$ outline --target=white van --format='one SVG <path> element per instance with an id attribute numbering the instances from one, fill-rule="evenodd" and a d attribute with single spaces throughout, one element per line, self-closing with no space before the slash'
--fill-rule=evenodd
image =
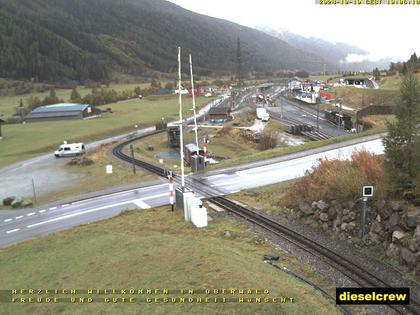
<path id="1" fill-rule="evenodd" d="M 85 153 L 85 147 L 83 143 L 72 143 L 68 144 L 66 143 L 62 145 L 59 148 L 54 154 L 56 158 L 70 156 L 74 156 L 81 155 Z"/>

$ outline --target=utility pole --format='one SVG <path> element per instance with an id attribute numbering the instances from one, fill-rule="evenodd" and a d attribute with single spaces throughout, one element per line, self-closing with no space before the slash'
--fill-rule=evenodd
<path id="1" fill-rule="evenodd" d="M 179 119 L 180 131 L 180 148 L 181 170 L 181 184 L 182 190 L 185 186 L 185 182 L 184 165 L 184 154 L 183 131 L 183 126 L 182 105 L 181 84 L 182 77 L 181 76 L 181 47 L 178 47 L 178 83 L 179 105 L 179 115 L 180 121 Z"/>
<path id="2" fill-rule="evenodd" d="M 34 180 L 32 176 L 31 180 L 32 184 L 32 188 L 33 192 L 34 203 L 37 203 L 36 193 Z"/>
<path id="3" fill-rule="evenodd" d="M 130 144 L 130 148 L 132 160 L 132 164 L 133 174 L 136 174 L 135 160 L 134 155 L 134 149 L 133 144 Z"/>
<path id="4" fill-rule="evenodd" d="M 192 92 L 193 112 L 194 122 L 195 134 L 196 150 L 197 158 L 199 155 L 199 151 L 198 132 L 197 122 L 196 113 L 196 107 L 195 96 L 194 83 L 193 74 L 192 61 L 192 57 L 190 53 L 189 58 L 190 67 L 191 85 Z"/>
<path id="5" fill-rule="evenodd" d="M 319 118 L 320 106 L 319 102 L 317 102 L 317 130 L 319 133 Z"/>
<path id="6" fill-rule="evenodd" d="M 237 57 L 236 55 L 237 61 L 237 75 L 238 87 L 241 87 L 242 85 L 242 66 L 241 49 L 240 39 L 238 36 L 237 41 Z"/>

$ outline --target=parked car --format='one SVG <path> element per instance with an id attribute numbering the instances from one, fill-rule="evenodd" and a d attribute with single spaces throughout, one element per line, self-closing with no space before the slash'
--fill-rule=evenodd
<path id="1" fill-rule="evenodd" d="M 85 154 L 85 147 L 83 143 L 65 143 L 62 145 L 60 145 L 59 149 L 55 151 L 54 155 L 57 158 L 61 157 L 74 156 Z"/>

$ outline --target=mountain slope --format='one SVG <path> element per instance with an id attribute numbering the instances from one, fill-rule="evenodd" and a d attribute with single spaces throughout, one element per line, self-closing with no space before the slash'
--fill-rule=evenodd
<path id="1" fill-rule="evenodd" d="M 236 41 L 239 36 L 242 44 L 241 49 L 244 71 L 271 71 L 283 69 L 304 69 L 310 71 L 321 70 L 322 58 L 292 46 L 286 42 L 253 29 L 229 22 L 191 12 L 164 0 L 0 0 L 0 77 L 21 78 L 33 78 L 43 81 L 53 81 L 68 79 L 83 81 L 87 79 L 98 80 L 108 79 L 113 72 L 146 75 L 154 71 L 165 72 L 174 72 L 176 68 L 176 53 L 178 44 L 182 46 L 185 59 L 188 52 L 193 54 L 197 73 L 228 73 L 235 70 Z"/>

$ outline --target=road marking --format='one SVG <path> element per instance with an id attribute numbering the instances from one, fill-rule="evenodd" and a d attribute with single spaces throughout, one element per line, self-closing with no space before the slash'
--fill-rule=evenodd
<path id="1" fill-rule="evenodd" d="M 31 216 L 35 215 L 35 212 L 30 212 L 32 213 L 28 213 L 27 216 Z"/>
<path id="2" fill-rule="evenodd" d="M 231 191 L 230 194 L 232 194 L 240 192 L 240 190 L 235 190 L 237 191 Z"/>
<path id="3" fill-rule="evenodd" d="M 50 207 L 49 210 L 53 210 L 57 209 L 57 207 Z"/>
<path id="4" fill-rule="evenodd" d="M 23 218 L 23 216 L 18 216 L 14 218 L 17 220 Z"/>
<path id="5" fill-rule="evenodd" d="M 52 219 L 40 222 L 30 225 L 27 226 L 27 228 L 30 228 L 46 224 L 63 220 L 81 215 L 94 212 L 101 210 L 110 208 L 126 204 L 132 203 L 135 201 L 127 201 L 119 203 L 105 206 L 104 206 L 79 212 L 66 215 L 62 216 Z"/>
<path id="6" fill-rule="evenodd" d="M 132 192 L 138 191 L 138 193 L 159 187 L 167 186 L 167 183 L 164 184 L 154 185 L 153 186 L 141 187 L 124 191 L 114 193 L 106 195 L 98 196 L 77 201 L 71 203 L 72 205 L 77 204 L 83 203 L 89 201 L 97 199 L 106 198 L 111 196 L 115 196 L 124 194 Z"/>
<path id="7" fill-rule="evenodd" d="M 60 207 L 64 207 L 62 208 L 69 206 L 69 204 L 64 204 Z"/>
<path id="8" fill-rule="evenodd" d="M 20 230 L 19 228 L 11 230 L 10 230 L 6 232 L 8 234 L 16 232 Z"/>
<path id="9" fill-rule="evenodd" d="M 150 209 L 151 207 L 147 204 L 141 200 L 139 199 L 135 200 L 132 202 L 135 204 L 140 208 L 143 209 Z"/>
<path id="10" fill-rule="evenodd" d="M 152 196 L 141 198 L 139 200 L 143 201 L 147 200 L 154 199 L 166 196 L 168 196 L 168 193 L 162 193 L 164 194 L 160 194 Z M 167 185 L 166 183 L 165 185 Z"/>
<path id="11" fill-rule="evenodd" d="M 133 200 L 123 202 L 109 205 L 91 209 L 79 212 L 66 215 L 62 216 L 52 219 L 40 222 L 30 225 L 27 226 L 27 228 L 30 228 L 50 223 L 63 220 L 81 215 L 94 212 L 101 210 L 110 208 L 118 206 L 132 203 L 136 204 L 142 202 L 140 203 L 144 206 L 148 206 L 147 204 L 142 201 L 146 200 L 153 199 L 165 196 L 169 196 L 167 195 L 169 194 L 166 193 Z"/>
<path id="12" fill-rule="evenodd" d="M 42 213 L 46 212 L 46 210 L 44 209 L 37 212 Z"/>
<path id="13" fill-rule="evenodd" d="M 10 219 L 5 219 L 4 222 L 9 222 L 13 220 L 14 219 L 8 218 Z"/>

